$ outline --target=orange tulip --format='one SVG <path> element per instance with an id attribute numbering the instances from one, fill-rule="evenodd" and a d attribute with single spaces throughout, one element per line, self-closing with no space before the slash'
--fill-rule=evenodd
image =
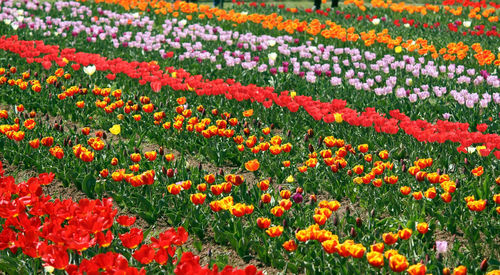
<path id="1" fill-rule="evenodd" d="M 251 160 L 245 163 L 245 167 L 248 171 L 253 172 L 258 170 L 260 166 L 260 164 L 258 160 L 256 159 L 252 160 Z"/>
<path id="2" fill-rule="evenodd" d="M 297 245 L 295 241 L 293 240 L 289 240 L 284 243 L 283 244 L 283 248 L 288 251 L 291 252 L 295 251 L 297 249 Z"/>
<path id="3" fill-rule="evenodd" d="M 277 237 L 281 235 L 283 231 L 283 227 L 281 226 L 272 226 L 274 227 L 269 227 L 266 231 L 267 234 L 271 237 Z"/>
<path id="4" fill-rule="evenodd" d="M 198 205 L 199 205 L 203 204 L 206 198 L 206 195 L 202 193 L 195 193 L 197 194 L 193 194 L 190 196 L 190 200 L 191 200 L 193 204 Z"/>
<path id="5" fill-rule="evenodd" d="M 368 252 L 366 256 L 369 264 L 375 267 L 382 267 L 384 264 L 384 258 L 382 253 L 375 251 L 371 251 L 373 252 Z"/>
<path id="6" fill-rule="evenodd" d="M 398 240 L 398 235 L 390 232 L 388 233 L 384 233 L 383 236 L 384 243 L 388 245 L 391 245 L 397 242 Z"/>
<path id="7" fill-rule="evenodd" d="M 395 272 L 402 272 L 406 270 L 409 264 L 405 256 L 398 254 L 391 257 L 390 256 L 389 262 L 390 268 Z"/>

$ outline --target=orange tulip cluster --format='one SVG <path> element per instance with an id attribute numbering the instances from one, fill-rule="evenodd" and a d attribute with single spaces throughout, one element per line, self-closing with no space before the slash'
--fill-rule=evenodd
<path id="1" fill-rule="evenodd" d="M 397 46 L 401 46 L 412 52 L 417 52 L 421 55 L 430 54 L 435 59 L 441 56 L 446 60 L 463 59 L 467 56 L 467 49 L 464 54 L 455 56 L 451 53 L 446 53 L 438 52 L 433 45 L 426 40 L 419 38 L 415 40 L 410 39 L 405 40 L 401 37 L 392 38 L 387 29 L 377 34 L 373 29 L 366 32 L 361 32 L 357 33 L 354 27 L 345 28 L 329 20 L 322 23 L 317 19 L 309 21 L 311 22 L 286 19 L 274 13 L 268 15 L 262 14 L 244 14 L 217 8 L 211 8 L 207 5 L 200 5 L 178 1 L 172 3 L 161 0 L 99 0 L 95 2 L 103 2 L 117 4 L 122 6 L 126 9 L 139 9 L 144 11 L 150 6 L 156 14 L 171 14 L 175 17 L 178 17 L 180 12 L 189 16 L 194 13 L 198 13 L 200 18 L 204 18 L 230 21 L 237 24 L 241 24 L 249 22 L 260 25 L 265 29 L 273 29 L 284 30 L 291 34 L 295 32 L 306 32 L 313 36 L 320 35 L 327 39 L 337 39 L 343 41 L 357 41 L 361 38 L 367 47 L 376 43 L 384 44 L 391 49 Z M 427 10 L 435 11 L 440 8 L 432 5 L 420 6 L 415 6 L 404 4 L 392 4 L 391 7 L 396 11 L 406 10 L 414 12 L 427 13 Z M 492 53 L 484 51 L 481 55 L 473 55 L 481 65 L 496 63 L 500 64 L 500 52 L 497 61 L 490 61 Z M 362 0 L 351 1 L 362 8 L 366 9 Z M 449 43 L 456 45 L 464 43 L 462 41 L 457 43 Z M 380 6 L 381 4 L 377 2 L 375 4 Z"/>

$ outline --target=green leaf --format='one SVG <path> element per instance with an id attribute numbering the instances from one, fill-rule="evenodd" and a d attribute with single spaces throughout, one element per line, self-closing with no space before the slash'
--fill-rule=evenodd
<path id="1" fill-rule="evenodd" d="M 94 188 L 96 183 L 96 180 L 92 174 L 88 174 L 84 179 L 82 183 L 82 190 L 85 194 L 91 198 L 94 198 L 95 196 Z"/>
<path id="2" fill-rule="evenodd" d="M 193 245 L 197 250 L 199 252 L 203 251 L 202 250 L 202 242 L 200 241 L 195 241 L 193 244 Z"/>

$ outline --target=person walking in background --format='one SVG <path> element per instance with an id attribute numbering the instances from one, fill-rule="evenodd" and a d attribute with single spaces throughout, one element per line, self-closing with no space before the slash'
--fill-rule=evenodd
<path id="1" fill-rule="evenodd" d="M 316 10 L 320 10 L 321 6 L 321 0 L 314 0 L 314 9 Z"/>
<path id="2" fill-rule="evenodd" d="M 224 0 L 214 0 L 214 7 L 217 7 L 220 3 L 220 7 L 223 8 L 223 4 Z"/>

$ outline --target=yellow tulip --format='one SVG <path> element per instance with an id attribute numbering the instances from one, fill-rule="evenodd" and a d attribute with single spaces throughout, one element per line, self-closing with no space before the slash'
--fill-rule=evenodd
<path id="1" fill-rule="evenodd" d="M 118 124 L 114 125 L 109 129 L 109 131 L 110 133 L 114 135 L 116 135 L 120 134 L 121 130 L 121 126 Z"/>

